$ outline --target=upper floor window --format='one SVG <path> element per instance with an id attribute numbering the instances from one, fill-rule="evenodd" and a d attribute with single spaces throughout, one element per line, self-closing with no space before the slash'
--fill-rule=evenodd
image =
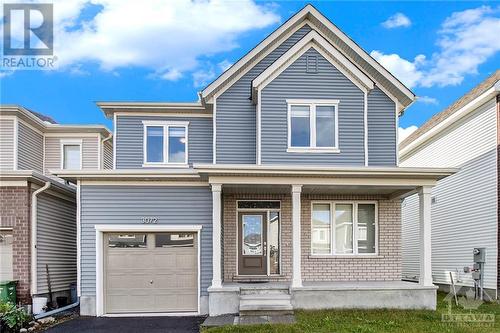
<path id="1" fill-rule="evenodd" d="M 148 166 L 175 165 L 187 165 L 188 161 L 188 122 L 166 122 L 144 121 L 144 165 Z"/>
<path id="2" fill-rule="evenodd" d="M 61 169 L 72 170 L 77 170 L 82 169 L 82 140 L 61 140 Z"/>
<path id="3" fill-rule="evenodd" d="M 288 106 L 288 152 L 338 152 L 338 100 L 287 100 Z"/>
<path id="4" fill-rule="evenodd" d="M 377 206 L 375 202 L 359 201 L 361 202 L 312 202 L 312 209 L 311 220 L 312 226 L 311 235 L 311 251 L 313 255 L 372 255 L 377 253 Z"/>

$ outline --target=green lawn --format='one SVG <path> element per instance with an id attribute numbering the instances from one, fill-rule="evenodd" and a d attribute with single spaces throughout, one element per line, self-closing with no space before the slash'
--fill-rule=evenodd
<path id="1" fill-rule="evenodd" d="M 297 322 L 292 325 L 275 325 L 227 326 L 202 330 L 203 333 L 235 332 L 298 332 L 303 333 L 313 332 L 346 333 L 398 332 L 424 333 L 431 332 L 442 333 L 446 332 L 465 333 L 500 332 L 500 304 L 496 303 L 483 304 L 476 310 L 465 310 L 461 307 L 452 306 L 452 314 L 495 314 L 495 325 L 475 323 L 457 324 L 442 321 L 442 314 L 448 314 L 448 303 L 444 300 L 445 294 L 438 293 L 438 311 L 426 311 L 422 310 L 416 311 L 390 310 L 333 310 L 311 311 L 296 311 Z"/>

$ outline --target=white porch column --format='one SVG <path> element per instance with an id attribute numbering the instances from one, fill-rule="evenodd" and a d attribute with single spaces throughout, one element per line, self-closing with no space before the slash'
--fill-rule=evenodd
<path id="1" fill-rule="evenodd" d="M 302 287 L 301 266 L 301 200 L 301 195 L 302 185 L 292 185 L 292 247 L 293 251 L 292 254 L 293 262 L 292 283 L 292 287 Z"/>
<path id="2" fill-rule="evenodd" d="M 431 191 L 432 187 L 428 186 L 424 186 L 419 189 L 419 232 L 420 254 L 420 270 L 419 283 L 424 286 L 433 286 L 432 271 L 431 248 Z"/>
<path id="3" fill-rule="evenodd" d="M 213 225 L 212 229 L 213 237 L 213 271 L 212 286 L 210 287 L 217 288 L 222 287 L 222 280 L 221 273 L 222 275 L 221 260 L 221 192 L 222 184 L 212 184 L 211 187 L 212 188 L 213 212 L 212 220 Z"/>

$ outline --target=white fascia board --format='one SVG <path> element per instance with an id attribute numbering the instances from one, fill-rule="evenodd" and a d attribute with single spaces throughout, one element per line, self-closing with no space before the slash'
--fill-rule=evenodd
<path id="1" fill-rule="evenodd" d="M 415 99 L 415 95 L 411 91 L 386 69 L 379 63 L 357 44 L 314 7 L 313 6 L 309 6 L 310 15 L 312 15 L 326 27 L 339 37 L 346 44 L 357 53 L 368 63 L 383 75 L 387 79 L 392 83 L 410 99 L 413 100 Z"/>
<path id="2" fill-rule="evenodd" d="M 238 61 L 204 89 L 201 92 L 201 97 L 205 98 L 211 94 L 216 89 L 228 79 L 235 74 L 249 61 L 267 48 L 271 44 L 289 29 L 304 19 L 310 11 L 310 5 L 307 5 L 300 11 L 279 27 Z"/>
<path id="3" fill-rule="evenodd" d="M 404 161 L 404 156 L 410 153 L 417 148 L 433 137 L 453 124 L 460 119 L 472 112 L 487 101 L 493 98 L 498 94 L 498 90 L 493 86 L 475 99 L 470 102 L 441 122 L 417 138 L 412 142 L 404 148 L 399 151 L 399 156 L 401 161 Z"/>
<path id="4" fill-rule="evenodd" d="M 263 88 L 281 73 L 296 60 L 311 48 L 316 50 L 363 91 L 374 89 L 374 82 L 353 64 L 341 53 L 335 48 L 324 38 L 320 34 L 313 30 L 306 35 L 270 66 L 252 81 L 253 88 Z"/>

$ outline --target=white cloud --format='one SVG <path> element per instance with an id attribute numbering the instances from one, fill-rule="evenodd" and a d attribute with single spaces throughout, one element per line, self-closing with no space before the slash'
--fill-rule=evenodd
<path id="1" fill-rule="evenodd" d="M 385 21 L 382 24 L 385 28 L 390 29 L 401 27 L 407 27 L 411 26 L 411 20 L 404 14 L 400 12 L 397 13 L 391 16 Z"/>
<path id="2" fill-rule="evenodd" d="M 425 104 L 439 105 L 439 101 L 435 98 L 427 96 L 420 96 L 418 97 L 417 98 L 417 102 L 419 102 Z"/>
<path id="3" fill-rule="evenodd" d="M 409 61 L 400 57 L 398 54 L 385 54 L 380 51 L 374 50 L 369 54 L 374 58 L 400 80 L 406 85 L 411 88 L 417 85 L 417 84 L 422 78 L 423 74 L 417 67 L 425 61 L 425 55 L 418 55 L 413 61 Z"/>
<path id="4" fill-rule="evenodd" d="M 194 87 L 199 88 L 205 87 L 219 75 L 233 65 L 226 59 L 215 65 L 209 63 L 205 63 L 202 67 L 204 68 L 194 72 L 192 75 L 193 79 L 193 83 Z"/>
<path id="5" fill-rule="evenodd" d="M 218 0 L 202 1 L 176 0 L 152 0 L 145 2 L 114 0 L 54 0 L 54 17 L 55 53 L 58 58 L 58 65 L 63 71 L 73 68 L 75 64 L 97 63 L 102 70 L 109 71 L 130 67 L 138 67 L 150 69 L 155 77 L 171 80 L 178 80 L 184 73 L 196 71 L 200 65 L 200 58 L 208 59 L 212 55 L 238 48 L 237 39 L 241 34 L 256 29 L 260 29 L 279 22 L 280 18 L 273 7 L 255 3 L 253 0 L 227 1 Z M 89 8 L 98 13 L 88 19 Z M 47 0 L 36 0 L 43 3 Z"/>
<path id="6" fill-rule="evenodd" d="M 454 13 L 444 20 L 439 31 L 436 43 L 439 50 L 429 57 L 421 54 L 415 57 L 413 61 L 405 59 L 397 54 L 385 54 L 379 50 L 372 51 L 371 55 L 403 82 L 410 87 L 420 86 L 425 87 L 456 85 L 460 84 L 467 75 L 478 73 L 478 67 L 500 51 L 499 35 L 500 29 L 500 7 L 493 9 L 487 5 Z"/>
<path id="7" fill-rule="evenodd" d="M 411 134 L 418 129 L 418 127 L 414 125 L 410 125 L 409 127 L 405 128 L 399 127 L 398 134 L 398 140 L 399 144 L 401 142 Z"/>

